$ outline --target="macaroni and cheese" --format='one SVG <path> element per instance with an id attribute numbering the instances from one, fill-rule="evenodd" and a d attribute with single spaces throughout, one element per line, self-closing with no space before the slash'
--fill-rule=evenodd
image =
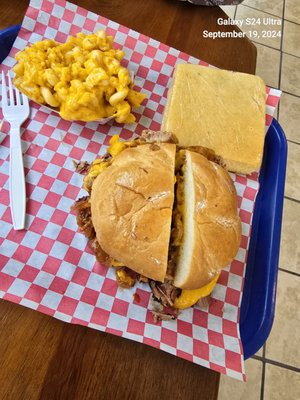
<path id="1" fill-rule="evenodd" d="M 124 56 L 123 50 L 112 48 L 113 40 L 112 36 L 107 36 L 105 31 L 101 30 L 95 33 L 87 35 L 79 32 L 75 37 L 70 37 L 66 43 L 61 44 L 52 40 L 45 40 L 38 42 L 16 54 L 17 63 L 13 69 L 15 73 L 14 83 L 16 87 L 29 97 L 40 104 L 44 104 L 56 109 L 65 120 L 72 120 L 93 121 L 113 116 L 118 123 L 131 123 L 135 121 L 135 117 L 131 112 L 132 108 L 139 107 L 146 95 L 133 89 L 133 82 L 127 69 L 121 65 L 121 61 Z"/>

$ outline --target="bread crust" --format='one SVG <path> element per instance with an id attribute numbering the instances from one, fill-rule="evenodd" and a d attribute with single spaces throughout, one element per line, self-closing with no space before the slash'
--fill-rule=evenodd
<path id="1" fill-rule="evenodd" d="M 200 288 L 209 283 L 218 272 L 229 264 L 236 255 L 239 248 L 241 237 L 241 222 L 238 214 L 236 189 L 230 176 L 226 170 L 197 153 L 186 151 L 186 169 L 184 179 L 187 179 L 187 174 L 192 174 L 191 187 L 185 193 L 185 219 L 188 212 L 192 213 L 192 227 L 190 237 L 188 237 L 186 226 L 184 232 L 184 242 L 192 247 L 191 255 L 184 262 L 181 249 L 174 282 L 175 286 L 184 289 L 195 289 Z M 187 211 L 187 196 L 192 196 L 192 206 Z"/>
<path id="2" fill-rule="evenodd" d="M 266 87 L 262 79 L 257 76 L 223 70 L 218 70 L 191 64 L 177 64 L 172 86 L 169 90 L 167 104 L 163 116 L 162 129 L 174 133 L 177 137 L 181 146 L 186 147 L 196 145 L 200 145 L 211 149 L 224 160 L 227 170 L 244 174 L 248 174 L 259 169 L 261 165 L 263 153 L 265 132 L 266 98 Z"/>
<path id="3" fill-rule="evenodd" d="M 135 271 L 152 279 L 163 282 L 166 274 L 172 215 L 172 211 L 174 199 L 174 169 L 176 145 L 167 143 L 148 144 L 126 149 L 117 155 L 110 166 L 96 178 L 93 184 L 91 195 L 91 207 L 92 219 L 98 241 L 103 250 L 113 258 Z"/>

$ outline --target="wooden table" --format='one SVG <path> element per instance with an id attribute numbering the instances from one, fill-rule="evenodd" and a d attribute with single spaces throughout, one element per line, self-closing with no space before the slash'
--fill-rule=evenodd
<path id="1" fill-rule="evenodd" d="M 202 399 L 216 399 L 218 394 L 219 374 L 156 349 L 131 341 L 83 327 L 64 323 L 37 312 L 0 300 L 0 398 L 17 400 L 50 399 L 76 400 L 101 399 Z M 238 28 L 217 26 L 217 18 L 227 18 L 219 7 L 200 7 L 174 0 L 149 0 L 145 1 L 127 0 L 82 0 L 73 2 L 91 10 L 222 68 L 251 73 L 255 73 L 256 57 L 256 48 L 246 39 L 203 39 L 203 31 L 239 31 Z M 0 0 L 0 29 L 4 28 L 21 22 L 29 2 L 25 0 L 14 1 Z"/>

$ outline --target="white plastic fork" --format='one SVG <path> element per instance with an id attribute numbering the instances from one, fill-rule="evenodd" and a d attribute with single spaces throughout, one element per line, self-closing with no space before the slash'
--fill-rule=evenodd
<path id="1" fill-rule="evenodd" d="M 29 117 L 29 102 L 27 97 L 21 93 L 15 88 L 13 86 L 10 74 L 7 74 L 8 80 L 8 97 L 7 94 L 7 88 L 3 71 L 2 72 L 2 109 L 4 117 L 10 124 L 10 169 L 9 174 L 10 202 L 11 212 L 14 229 L 19 230 L 24 229 L 25 224 L 26 198 L 25 181 L 23 159 L 20 134 L 20 129 L 22 124 Z"/>

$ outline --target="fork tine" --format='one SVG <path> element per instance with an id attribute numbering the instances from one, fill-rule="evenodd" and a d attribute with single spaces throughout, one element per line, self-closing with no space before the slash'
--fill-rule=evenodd
<path id="1" fill-rule="evenodd" d="M 19 105 L 23 104 L 22 102 L 21 95 L 20 91 L 15 87 L 15 96 L 17 105 Z"/>
<path id="2" fill-rule="evenodd" d="M 21 97 L 21 104 L 25 106 L 26 104 L 29 108 L 29 101 L 27 96 L 21 92 L 19 92 Z"/>
<path id="3" fill-rule="evenodd" d="M 14 97 L 13 88 L 10 72 L 8 72 L 7 77 L 8 75 L 9 89 L 9 94 L 10 106 L 14 105 L 15 103 Z"/>
<path id="4" fill-rule="evenodd" d="M 2 70 L 2 105 L 7 104 L 7 92 L 5 78 L 4 72 Z"/>

